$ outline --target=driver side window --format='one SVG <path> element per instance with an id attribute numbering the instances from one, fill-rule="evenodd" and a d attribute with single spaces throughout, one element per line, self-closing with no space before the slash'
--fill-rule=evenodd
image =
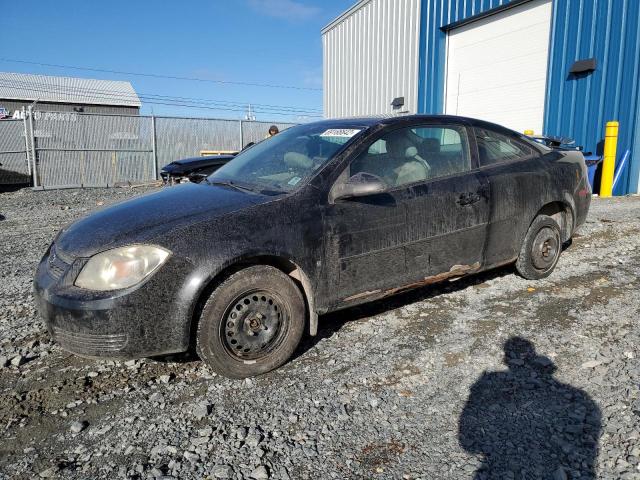
<path id="1" fill-rule="evenodd" d="M 467 137 L 465 128 L 456 126 L 412 126 L 389 132 L 371 144 L 368 149 L 351 162 L 342 178 L 351 178 L 359 174 L 365 174 L 379 179 L 390 188 L 455 174 L 470 170 L 471 166 Z"/>

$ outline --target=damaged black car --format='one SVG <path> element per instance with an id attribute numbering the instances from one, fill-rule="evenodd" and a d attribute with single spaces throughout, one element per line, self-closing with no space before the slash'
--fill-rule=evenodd
<path id="1" fill-rule="evenodd" d="M 229 154 L 223 155 L 212 155 L 208 156 L 192 157 L 174 161 L 164 166 L 160 171 L 160 175 L 164 185 L 172 185 L 182 183 L 186 181 L 198 183 L 234 158 L 235 155 Z"/>
<path id="2" fill-rule="evenodd" d="M 303 334 L 316 335 L 320 314 L 388 296 L 401 291 L 510 264 L 526 279 L 546 278 L 555 268 L 564 244 L 586 217 L 591 196 L 583 157 L 579 151 L 552 149 L 514 131 L 482 121 L 450 116 L 406 116 L 402 117 L 329 120 L 293 127 L 243 152 L 200 183 L 174 186 L 103 209 L 71 224 L 57 235 L 38 267 L 34 282 L 36 302 L 51 335 L 64 349 L 85 356 L 128 358 L 182 352 L 194 345 L 200 357 L 218 373 L 239 379 L 264 373 L 283 365 L 293 354 Z"/>

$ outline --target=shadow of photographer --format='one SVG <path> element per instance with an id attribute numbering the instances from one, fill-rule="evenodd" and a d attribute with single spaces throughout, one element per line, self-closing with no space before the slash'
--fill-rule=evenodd
<path id="1" fill-rule="evenodd" d="M 496 479 L 548 479 L 555 480 L 596 478 L 594 467 L 598 452 L 598 442 L 601 426 L 601 413 L 594 401 L 582 390 L 560 382 L 554 378 L 555 364 L 548 358 L 537 354 L 534 345 L 528 340 L 518 337 L 508 339 L 504 346 L 504 362 L 508 367 L 508 371 L 485 372 L 473 385 L 459 421 L 458 440 L 466 452 L 483 455 L 482 464 L 475 473 L 475 480 Z"/>

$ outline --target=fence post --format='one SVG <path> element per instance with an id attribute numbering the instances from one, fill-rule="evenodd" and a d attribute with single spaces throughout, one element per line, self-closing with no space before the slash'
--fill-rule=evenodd
<path id="1" fill-rule="evenodd" d="M 33 166 L 32 172 L 33 178 L 33 187 L 36 188 L 38 187 L 38 183 L 37 162 L 35 144 L 35 136 L 33 120 L 33 110 L 31 104 L 28 108 L 29 123 L 31 138 L 31 150 Z"/>
<path id="2" fill-rule="evenodd" d="M 157 152 L 156 124 L 156 117 L 152 115 L 151 117 L 152 127 L 152 151 L 154 170 L 154 174 L 155 180 L 159 180 L 159 168 Z"/>
<path id="3" fill-rule="evenodd" d="M 30 156 L 29 152 L 30 148 L 29 146 L 28 131 L 26 113 L 25 107 L 23 105 L 22 110 L 22 115 L 24 130 L 25 148 L 26 160 L 27 164 L 28 174 L 30 177 L 32 174 L 32 169 Z"/>
<path id="4" fill-rule="evenodd" d="M 244 145 L 243 144 L 244 141 L 243 136 L 243 121 L 241 118 L 239 121 L 239 128 L 240 140 L 239 145 L 240 145 L 238 150 L 240 151 L 242 150 Z"/>

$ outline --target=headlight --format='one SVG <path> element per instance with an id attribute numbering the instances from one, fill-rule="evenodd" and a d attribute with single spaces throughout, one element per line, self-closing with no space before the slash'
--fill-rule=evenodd
<path id="1" fill-rule="evenodd" d="M 133 245 L 113 249 L 94 255 L 83 267 L 75 281 L 76 286 L 87 289 L 105 291 L 126 288 L 137 284 L 150 275 L 166 261 L 171 252 L 158 247 L 147 245 Z"/>

